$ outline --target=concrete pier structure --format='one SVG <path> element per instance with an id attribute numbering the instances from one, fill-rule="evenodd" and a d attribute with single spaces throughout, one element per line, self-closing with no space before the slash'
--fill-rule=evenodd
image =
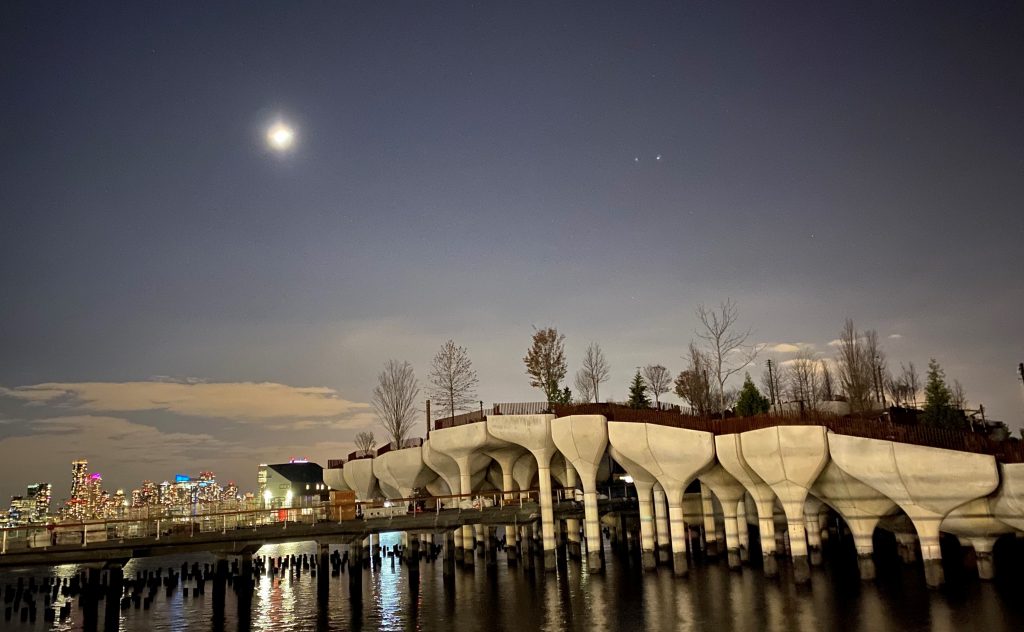
<path id="1" fill-rule="evenodd" d="M 365 458 L 348 461 L 342 470 L 344 478 L 348 488 L 355 491 L 358 500 L 363 501 L 373 500 L 378 497 L 378 488 L 377 479 L 373 472 L 373 458 Z"/>
<path id="2" fill-rule="evenodd" d="M 828 438 L 832 458 L 841 469 L 888 497 L 898 505 L 912 521 L 919 538 L 927 585 L 937 587 L 944 583 L 939 536 L 941 522 L 956 507 L 992 493 L 1000 483 L 994 456 L 949 450 L 829 433 Z"/>
<path id="3" fill-rule="evenodd" d="M 607 420 L 601 415 L 577 415 L 567 417 L 557 418 L 551 421 L 552 440 L 557 448 L 576 472 L 584 491 L 584 506 L 588 569 L 593 570 L 601 570 L 601 535 L 600 522 L 597 507 L 597 475 L 608 445 Z"/>
<path id="4" fill-rule="evenodd" d="M 690 483 L 713 464 L 715 452 L 713 435 L 707 432 L 643 423 L 607 422 L 608 439 L 618 452 L 641 466 L 654 476 L 665 491 L 668 504 L 670 537 L 672 545 L 673 567 L 676 575 L 685 575 L 688 571 L 686 552 L 687 535 L 683 512 L 683 494 Z"/>
<path id="5" fill-rule="evenodd" d="M 740 542 L 740 527 L 738 521 L 738 512 L 739 506 L 746 494 L 746 488 L 720 464 L 716 463 L 711 469 L 700 475 L 700 480 L 718 500 L 721 506 L 724 519 L 728 564 L 730 568 L 736 569 L 741 568 L 743 558 L 741 551 L 744 545 Z M 708 505 L 705 501 L 705 512 Z"/>
<path id="6" fill-rule="evenodd" d="M 657 559 L 658 563 L 666 564 L 670 562 L 671 558 L 671 544 L 669 532 L 669 527 L 667 503 L 665 492 L 660 483 L 656 483 L 652 491 L 656 531 L 656 545 Z"/>
<path id="7" fill-rule="evenodd" d="M 534 457 L 537 463 L 537 474 L 541 515 L 542 540 L 545 570 L 552 571 L 556 570 L 556 549 L 551 480 L 551 460 L 557 450 L 551 436 L 551 423 L 555 415 L 490 415 L 487 419 L 488 431 L 495 437 L 508 443 L 518 445 L 529 451 Z"/>
<path id="8" fill-rule="evenodd" d="M 1001 484 L 992 498 L 991 507 L 994 517 L 1001 522 L 1019 531 L 1024 531 L 1024 463 L 1005 463 L 999 465 Z"/>
<path id="9" fill-rule="evenodd" d="M 655 535 L 656 531 L 653 498 L 653 489 L 657 482 L 655 477 L 649 472 L 638 464 L 617 451 L 614 446 L 608 445 L 608 451 L 612 458 L 622 466 L 633 480 L 633 484 L 637 492 L 640 532 L 642 565 L 645 570 L 654 570 L 657 563 L 655 545 Z M 663 537 L 667 538 L 667 519 L 666 517 Z M 662 503 L 664 495 L 662 491 Z"/>
<path id="10" fill-rule="evenodd" d="M 1013 528 L 1001 521 L 997 520 L 991 507 L 993 500 L 992 496 L 973 500 L 952 510 L 941 523 L 940 531 L 956 535 L 963 546 L 973 548 L 975 553 L 979 578 L 989 580 L 994 578 L 994 565 L 992 559 L 992 550 L 996 540 L 1001 535 L 1014 532 Z"/>
<path id="11" fill-rule="evenodd" d="M 756 514 L 763 560 L 763 570 L 766 576 L 772 577 L 777 574 L 776 545 L 774 515 L 775 493 L 761 478 L 748 463 L 742 451 L 740 433 L 715 436 L 716 454 L 719 464 L 745 488 L 753 504 Z"/>
<path id="12" fill-rule="evenodd" d="M 742 453 L 747 463 L 770 488 L 779 499 L 786 515 L 794 578 L 800 584 L 810 579 L 805 521 L 805 503 L 809 490 L 828 461 L 829 453 L 825 427 L 819 426 L 779 426 L 745 432 L 740 435 Z"/>
<path id="13" fill-rule="evenodd" d="M 819 476 L 812 488 L 812 492 L 840 515 L 852 534 L 858 558 L 858 566 L 861 578 L 865 580 L 875 579 L 875 569 L 873 557 L 873 533 L 881 517 L 888 515 L 897 510 L 897 505 L 890 499 L 873 488 L 861 482 L 841 469 L 834 461 L 830 461 Z"/>

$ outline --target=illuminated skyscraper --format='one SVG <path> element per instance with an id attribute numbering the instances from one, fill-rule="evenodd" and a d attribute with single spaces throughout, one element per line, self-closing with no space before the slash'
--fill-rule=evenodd
<path id="1" fill-rule="evenodd" d="M 34 506 L 32 522 L 45 522 L 49 514 L 52 492 L 52 485 L 49 483 L 36 483 L 27 486 L 27 498 L 33 500 Z"/>
<path id="2" fill-rule="evenodd" d="M 72 462 L 72 478 L 71 493 L 63 512 L 65 517 L 76 520 L 83 520 L 88 512 L 88 489 L 89 485 L 88 460 L 82 459 Z"/>

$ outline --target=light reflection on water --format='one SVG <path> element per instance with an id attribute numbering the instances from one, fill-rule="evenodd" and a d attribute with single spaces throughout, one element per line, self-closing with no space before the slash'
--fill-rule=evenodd
<path id="1" fill-rule="evenodd" d="M 507 631 L 542 630 L 752 630 L 859 630 L 901 629 L 947 631 L 971 628 L 989 631 L 1024 629 L 1024 614 L 1017 584 L 1024 576 L 1024 567 L 1000 567 L 1003 578 L 993 583 L 964 578 L 942 593 L 925 589 L 920 568 L 897 564 L 879 565 L 879 582 L 860 583 L 852 566 L 836 561 L 814 571 L 810 586 L 794 587 L 784 566 L 781 578 L 767 581 L 758 570 L 729 571 L 724 564 L 691 566 L 689 578 L 676 579 L 667 568 L 655 573 L 643 573 L 635 562 L 607 553 L 605 573 L 591 574 L 576 561 L 560 567 L 555 574 L 508 567 L 502 556 L 496 569 L 488 571 L 481 558 L 473 570 L 458 568 L 448 583 L 443 579 L 441 563 L 423 563 L 419 574 L 410 574 L 407 567 L 385 557 L 364 573 L 361 585 L 351 587 L 347 573 L 329 581 L 327 607 L 319 607 L 316 581 L 308 572 L 261 576 L 255 587 L 248 619 L 254 632 L 319 632 L 325 630 Z M 150 611 L 130 609 L 121 612 L 119 629 L 129 631 L 209 630 L 214 617 L 211 582 L 206 583 L 206 595 L 184 598 L 179 589 L 168 599 L 161 588 Z M 134 560 L 125 567 L 125 578 L 133 578 L 137 570 L 180 568 L 183 562 L 213 563 L 213 556 L 194 555 Z M 0 628 L 13 631 L 50 629 L 70 632 L 83 630 L 82 613 L 75 603 L 70 621 L 48 628 L 40 617 L 35 626 L 0 622 Z M 259 554 L 273 557 L 316 553 L 313 542 L 264 547 Z M 229 588 L 220 620 L 225 631 L 239 630 L 237 601 Z M 13 583 L 18 576 L 42 576 L 42 571 L 0 572 L 0 583 Z M 70 577 L 80 570 L 73 565 L 49 569 L 50 576 Z M 390 548 L 401 541 L 399 533 L 381 535 L 381 544 Z M 103 629 L 101 604 L 99 629 Z"/>

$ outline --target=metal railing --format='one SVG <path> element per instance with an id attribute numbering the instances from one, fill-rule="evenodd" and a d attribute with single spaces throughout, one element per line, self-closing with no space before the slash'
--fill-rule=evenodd
<path id="1" fill-rule="evenodd" d="M 198 535 L 238 533 L 244 530 L 265 535 L 267 529 L 280 528 L 284 531 L 290 526 L 386 519 L 429 512 L 439 514 L 443 511 L 483 510 L 513 506 L 521 507 L 539 500 L 539 488 L 509 492 L 485 491 L 464 494 L 365 501 L 353 503 L 326 502 L 313 504 L 307 507 L 258 509 L 206 513 L 188 516 L 158 516 L 65 522 L 49 525 L 0 528 L 0 554 L 34 552 L 45 552 L 51 549 L 62 551 L 100 545 L 107 542 L 130 545 L 170 538 L 177 542 L 184 538 L 192 539 Z M 381 518 L 364 518 L 375 508 L 395 507 L 397 511 Z M 572 498 L 570 488 L 552 488 L 552 498 L 558 501 Z M 345 519 L 345 513 L 356 514 L 354 518 Z"/>
<path id="2" fill-rule="evenodd" d="M 485 420 L 487 415 L 492 413 L 489 409 L 483 411 L 477 410 L 453 416 L 436 419 L 433 424 L 433 429 L 437 430 L 455 427 L 472 423 L 480 422 Z"/>
<path id="3" fill-rule="evenodd" d="M 517 403 L 497 403 L 493 404 L 493 415 L 521 415 L 544 414 L 551 412 L 551 405 L 547 402 L 521 402 Z"/>

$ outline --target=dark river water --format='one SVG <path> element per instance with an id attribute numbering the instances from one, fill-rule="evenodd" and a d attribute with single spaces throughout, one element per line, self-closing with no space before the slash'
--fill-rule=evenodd
<path id="1" fill-rule="evenodd" d="M 170 598 L 159 592 L 150 610 L 120 610 L 120 631 L 238 629 L 272 632 L 331 630 L 515 631 L 542 630 L 866 630 L 1024 630 L 1024 547 L 1018 539 L 997 550 L 997 581 L 981 582 L 958 559 L 946 560 L 947 586 L 938 592 L 925 588 L 921 566 L 903 566 L 892 551 L 879 551 L 878 580 L 861 583 L 851 551 L 834 542 L 824 565 L 814 569 L 810 585 L 793 586 L 785 563 L 780 563 L 780 577 L 767 580 L 756 567 L 730 572 L 724 561 L 693 563 L 688 578 L 676 579 L 668 568 L 645 574 L 636 560 L 607 551 L 605 573 L 591 575 L 580 562 L 570 561 L 551 574 L 508 566 L 502 553 L 497 569 L 488 572 L 480 559 L 474 570 L 458 567 L 453 581 L 444 582 L 441 562 L 423 563 L 417 581 L 412 581 L 406 567 L 386 561 L 365 572 L 361 588 L 352 591 L 347 573 L 330 580 L 328 604 L 318 603 L 316 580 L 306 573 L 297 578 L 262 576 L 255 585 L 248 625 L 241 625 L 234 592 L 227 589 L 223 619 L 214 616 L 209 582 L 204 595 L 186 598 L 177 589 Z M 40 615 L 34 624 L 0 620 L 2 630 L 88 630 L 76 601 L 66 622 L 47 623 Z M 134 577 L 137 570 L 182 566 L 182 561 L 210 563 L 213 557 L 198 555 L 134 560 L 125 567 L 125 577 Z M 79 569 L 75 566 L 0 572 L 0 584 L 13 584 L 18 577 L 71 576 Z M 264 547 L 259 554 L 277 556 L 315 552 L 311 543 Z M 381 539 L 386 546 L 399 542 L 399 534 L 384 534 Z M 102 603 L 99 607 L 98 630 L 104 630 Z"/>

